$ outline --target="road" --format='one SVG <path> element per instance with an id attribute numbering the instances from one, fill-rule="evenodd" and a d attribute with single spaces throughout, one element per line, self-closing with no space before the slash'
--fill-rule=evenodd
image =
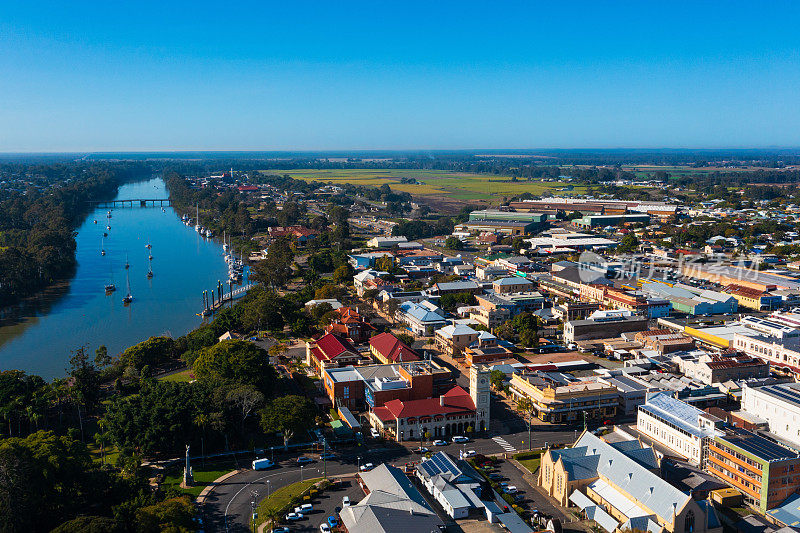
<path id="1" fill-rule="evenodd" d="M 275 457 L 278 465 L 275 469 L 259 472 L 248 470 L 230 477 L 212 492 L 203 507 L 205 531 L 235 532 L 240 533 L 249 530 L 253 492 L 257 491 L 259 501 L 278 488 L 301 480 L 301 474 L 304 479 L 323 476 L 323 463 L 319 461 L 306 465 L 302 472 L 295 462 L 297 454 Z M 387 463 L 399 466 L 407 462 L 419 459 L 419 455 L 412 453 L 408 448 L 392 443 L 386 443 L 381 447 L 353 448 L 337 451 L 337 459 L 326 462 L 328 475 L 355 473 L 360 465 L 369 462 L 374 464 Z M 515 424 L 516 431 L 506 434 L 497 433 L 494 428 L 505 426 L 501 418 L 492 424 L 494 437 L 480 438 L 463 445 L 450 444 L 442 447 L 427 446 L 432 450 L 444 450 L 457 457 L 460 449 L 471 450 L 485 454 L 514 453 L 528 448 L 527 426 L 522 430 Z M 575 433 L 573 429 L 544 426 L 534 426 L 532 448 L 542 447 L 546 444 L 559 444 L 571 442 Z"/>

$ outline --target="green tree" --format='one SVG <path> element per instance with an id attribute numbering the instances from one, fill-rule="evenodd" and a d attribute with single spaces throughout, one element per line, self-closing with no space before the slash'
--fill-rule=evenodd
<path id="1" fill-rule="evenodd" d="M 333 281 L 338 284 L 346 284 L 351 282 L 354 274 L 354 270 L 352 266 L 348 264 L 343 264 L 336 268 L 333 274 Z"/>
<path id="2" fill-rule="evenodd" d="M 616 249 L 618 253 L 629 253 L 637 251 L 640 243 L 638 239 L 634 233 L 630 232 L 623 237 L 620 242 Z"/>
<path id="3" fill-rule="evenodd" d="M 147 507 L 142 507 L 136 514 L 136 533 L 159 533 L 163 532 L 180 533 L 189 533 L 198 530 L 194 520 L 197 509 L 188 496 L 183 496 L 166 500 Z"/>
<path id="4" fill-rule="evenodd" d="M 236 384 L 247 384 L 255 387 L 264 394 L 270 394 L 277 378 L 274 368 L 269 364 L 269 357 L 266 351 L 252 343 L 240 340 L 225 340 L 203 350 L 195 361 L 193 367 L 193 372 L 198 379 L 214 383 L 225 382 Z"/>
<path id="5" fill-rule="evenodd" d="M 412 347 L 414 342 L 414 338 L 412 335 L 405 333 L 400 333 L 396 335 L 396 336 L 399 340 L 405 344 L 410 347 Z"/>
<path id="6" fill-rule="evenodd" d="M 282 433 L 284 444 L 287 448 L 292 437 L 314 427 L 316 416 L 316 410 L 312 402 L 304 396 L 291 395 L 277 398 L 268 403 L 266 407 L 261 410 L 261 427 L 267 433 Z"/>
<path id="7" fill-rule="evenodd" d="M 502 371 L 498 370 L 492 370 L 490 374 L 490 381 L 496 390 L 501 390 L 505 381 L 506 377 Z"/>
<path id="8" fill-rule="evenodd" d="M 120 356 L 122 363 L 126 366 L 130 366 L 140 371 L 144 366 L 156 367 L 177 357 L 175 341 L 168 337 L 152 337 L 126 349 Z"/>
<path id="9" fill-rule="evenodd" d="M 460 239 L 454 236 L 449 236 L 445 241 L 445 248 L 453 250 L 463 250 L 465 244 Z"/>

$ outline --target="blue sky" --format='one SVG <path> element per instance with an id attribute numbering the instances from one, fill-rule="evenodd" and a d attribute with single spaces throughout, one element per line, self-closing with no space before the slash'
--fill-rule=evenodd
<path id="1" fill-rule="evenodd" d="M 165 0 L 158 2 L 3 2 L 0 6 L 0 151 L 419 149 L 586 147 L 800 147 L 800 3 L 788 1 L 752 2 L 379 2 L 216 2 Z"/>

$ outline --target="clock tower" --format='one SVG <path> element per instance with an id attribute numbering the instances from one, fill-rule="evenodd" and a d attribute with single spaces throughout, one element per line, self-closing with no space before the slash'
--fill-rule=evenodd
<path id="1" fill-rule="evenodd" d="M 490 372 L 487 366 L 481 365 L 472 365 L 469 372 L 470 382 L 470 395 L 476 407 L 476 427 L 473 429 L 477 432 L 489 429 L 490 421 L 490 399 L 491 395 L 490 390 Z"/>

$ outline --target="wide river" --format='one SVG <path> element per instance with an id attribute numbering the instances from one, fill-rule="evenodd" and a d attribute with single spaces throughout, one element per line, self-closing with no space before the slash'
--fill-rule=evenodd
<path id="1" fill-rule="evenodd" d="M 201 324 L 202 290 L 216 288 L 218 280 L 227 280 L 227 269 L 220 240 L 203 238 L 191 227 L 187 227 L 171 207 L 141 207 L 136 202 L 133 207 L 113 207 L 111 219 L 106 218 L 108 208 L 94 210 L 77 231 L 77 269 L 73 279 L 11 310 L 5 310 L 0 320 L 0 370 L 17 369 L 41 375 L 46 379 L 64 376 L 70 353 L 80 346 L 86 346 L 92 354 L 99 345 L 106 344 L 110 354 L 117 354 L 129 346 L 155 335 L 181 336 Z M 161 178 L 121 186 L 116 199 L 167 198 L 168 194 Z M 126 307 L 122 301 L 126 291 L 126 274 L 134 301 Z M 147 279 L 148 263 L 147 243 L 151 244 L 153 278 Z M 118 289 L 107 296 L 103 287 L 113 281 Z M 126 271 L 124 267 L 127 258 L 131 267 Z M 101 246 L 107 254 L 101 256 Z"/>

